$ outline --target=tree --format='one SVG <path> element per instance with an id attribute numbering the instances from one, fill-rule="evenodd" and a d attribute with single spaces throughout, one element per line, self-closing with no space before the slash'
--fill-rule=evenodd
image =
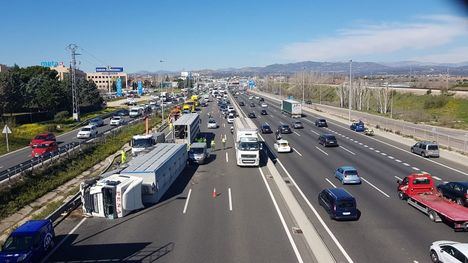
<path id="1" fill-rule="evenodd" d="M 12 78 L 12 74 L 10 72 L 6 72 L 4 73 L 0 73 L 0 118 L 5 113 L 12 113 L 20 106 L 17 103 L 15 92 L 14 82 Z"/>
<path id="2" fill-rule="evenodd" d="M 97 87 L 93 81 L 89 81 L 85 79 L 77 79 L 77 88 L 79 96 L 79 100 L 80 106 L 100 106 L 103 102 L 103 100 L 101 96 Z"/>

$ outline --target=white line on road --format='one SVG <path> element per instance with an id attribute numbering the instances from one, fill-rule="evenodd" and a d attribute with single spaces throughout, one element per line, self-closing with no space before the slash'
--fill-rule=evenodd
<path id="1" fill-rule="evenodd" d="M 312 132 L 316 134 L 317 135 L 321 135 L 313 130 L 309 130 Z"/>
<path id="2" fill-rule="evenodd" d="M 223 123 L 223 127 L 225 127 L 225 123 Z"/>
<path id="3" fill-rule="evenodd" d="M 289 173 L 284 166 L 280 160 L 278 159 L 277 161 L 288 176 L 291 181 L 293 184 L 297 189 L 301 196 L 307 204 L 319 221 L 327 232 L 338 248 L 343 254 L 349 263 L 353 263 L 353 261 L 351 258 L 337 239 L 330 229 L 325 223 L 322 218 L 318 213 L 317 211 L 312 205 L 303 192 Z M 265 180 L 264 178 L 265 182 L 266 184 L 266 178 Z"/>
<path id="4" fill-rule="evenodd" d="M 167 139 L 172 132 L 172 131 L 173 130 L 169 131 L 165 137 Z"/>
<path id="5" fill-rule="evenodd" d="M 387 156 L 387 154 L 383 152 L 382 151 L 381 155 L 386 156 Z"/>
<path id="6" fill-rule="evenodd" d="M 228 152 L 226 152 L 226 162 L 228 162 Z"/>
<path id="7" fill-rule="evenodd" d="M 184 214 L 185 214 L 187 209 L 191 194 L 192 190 L 193 189 L 189 189 L 189 190 L 186 201 L 184 206 L 183 213 Z"/>
<path id="8" fill-rule="evenodd" d="M 267 124 L 269 126 L 271 125 L 267 122 L 264 123 Z"/>
<path id="9" fill-rule="evenodd" d="M 300 134 L 295 131 L 293 132 L 298 136 L 302 136 Z"/>
<path id="10" fill-rule="evenodd" d="M 365 148 L 368 148 L 368 145 L 364 145 Z"/>
<path id="11" fill-rule="evenodd" d="M 363 145 L 363 143 L 361 142 L 359 142 L 359 145 Z"/>
<path id="12" fill-rule="evenodd" d="M 374 150 L 374 148 L 370 147 L 369 148 L 370 150 Z"/>
<path id="13" fill-rule="evenodd" d="M 324 179 L 335 188 L 337 187 L 327 178 Z"/>
<path id="14" fill-rule="evenodd" d="M 394 176 L 395 178 L 401 181 L 403 180 L 399 177 L 397 176 L 396 176 Z"/>
<path id="15" fill-rule="evenodd" d="M 402 161 L 398 159 L 395 159 L 395 161 L 401 163 Z"/>
<path id="16" fill-rule="evenodd" d="M 416 167 L 412 167 L 413 170 L 417 171 L 421 170 L 420 169 Z"/>
<path id="17" fill-rule="evenodd" d="M 293 149 L 296 153 L 302 157 L 303 155 L 298 151 L 294 148 Z"/>
<path id="18" fill-rule="evenodd" d="M 231 188 L 228 188 L 229 202 L 229 210 L 232 211 L 232 201 L 231 192 Z"/>
<path id="19" fill-rule="evenodd" d="M 56 250 L 59 249 L 62 244 L 66 241 L 68 237 L 72 235 L 87 218 L 83 218 L 66 236 L 59 242 L 41 262 L 47 262 L 48 258 L 55 253 Z"/>
<path id="20" fill-rule="evenodd" d="M 375 150 L 376 153 L 380 153 L 380 151 L 379 150 Z"/>
<path id="21" fill-rule="evenodd" d="M 386 156 L 390 159 L 394 159 L 394 157 L 392 156 Z"/>
<path id="22" fill-rule="evenodd" d="M 404 166 L 411 166 L 407 163 L 403 163 Z"/>
<path id="23" fill-rule="evenodd" d="M 362 177 L 360 178 L 377 190 L 381 193 L 388 198 L 390 197 L 390 196 L 374 185 L 364 178 Z"/>
<path id="24" fill-rule="evenodd" d="M 304 261 L 303 260 L 295 243 L 294 239 L 293 239 L 291 234 L 289 231 L 288 227 L 282 214 L 277 203 L 271 190 L 269 185 L 268 184 L 264 174 L 261 168 L 259 166 L 258 170 L 259 168 L 260 173 L 269 193 L 270 197 L 273 202 L 274 206 L 282 224 L 287 236 L 295 254 L 298 261 L 298 262 L 302 263 Z"/>
<path id="25" fill-rule="evenodd" d="M 316 146 L 314 147 L 323 153 L 328 156 L 328 153 L 327 153 L 318 147 Z"/>
<path id="26" fill-rule="evenodd" d="M 432 176 L 432 178 L 437 179 L 435 180 L 441 181 L 442 179 L 441 178 L 436 176 Z"/>
<path id="27" fill-rule="evenodd" d="M 346 148 L 342 146 L 339 146 L 339 147 L 348 152 L 352 154 L 353 155 L 357 155 L 355 153 Z"/>

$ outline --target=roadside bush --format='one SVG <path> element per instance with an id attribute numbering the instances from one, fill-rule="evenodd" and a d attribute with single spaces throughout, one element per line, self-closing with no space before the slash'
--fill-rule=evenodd
<path id="1" fill-rule="evenodd" d="M 426 109 L 431 109 L 440 108 L 446 105 L 448 101 L 449 100 L 447 96 L 443 95 L 439 95 L 441 96 L 428 96 L 424 102 L 423 108 Z"/>
<path id="2" fill-rule="evenodd" d="M 61 111 L 56 114 L 55 113 L 54 120 L 57 123 L 62 123 L 67 120 L 67 119 L 69 116 L 70 115 L 68 111 Z"/>

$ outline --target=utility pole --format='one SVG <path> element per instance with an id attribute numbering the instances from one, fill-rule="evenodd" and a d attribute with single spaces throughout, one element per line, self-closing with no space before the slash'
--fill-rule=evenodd
<path id="1" fill-rule="evenodd" d="M 302 103 L 300 104 L 304 104 L 305 86 L 303 85 L 305 85 L 304 81 L 304 77 L 305 67 L 303 67 L 302 74 Z"/>
<path id="2" fill-rule="evenodd" d="M 348 119 L 350 123 L 351 121 L 351 117 L 352 101 L 352 60 L 350 60 L 349 63 L 350 63 L 350 67 L 349 82 L 349 96 L 348 101 L 349 99 L 349 114 Z"/>
<path id="3" fill-rule="evenodd" d="M 79 47 L 75 44 L 69 44 L 67 47 L 68 51 L 69 49 L 71 53 L 71 75 L 72 95 L 73 114 L 73 118 L 75 122 L 80 120 L 79 115 L 79 102 L 78 91 L 76 85 L 76 55 L 81 55 L 75 52 L 78 48 Z"/>

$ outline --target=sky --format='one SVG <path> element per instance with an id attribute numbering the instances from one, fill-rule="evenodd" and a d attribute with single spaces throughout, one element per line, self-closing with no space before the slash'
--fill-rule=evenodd
<path id="1" fill-rule="evenodd" d="M 55 61 L 69 64 L 70 54 L 65 47 L 72 42 L 79 46 L 78 53 L 79 68 L 89 72 L 100 66 L 123 66 L 126 72 L 169 70 L 169 71 L 233 68 L 305 61 L 367 61 L 378 62 L 413 61 L 444 63 L 468 62 L 468 9 L 453 0 L 397 0 L 387 1 L 365 0 L 249 0 L 192 0 L 169 0 L 137 1 L 103 0 L 97 1 L 19 0 L 15 1 L 3 1 L 0 31 L 0 64 L 25 66 L 38 65 L 43 61 Z"/>

